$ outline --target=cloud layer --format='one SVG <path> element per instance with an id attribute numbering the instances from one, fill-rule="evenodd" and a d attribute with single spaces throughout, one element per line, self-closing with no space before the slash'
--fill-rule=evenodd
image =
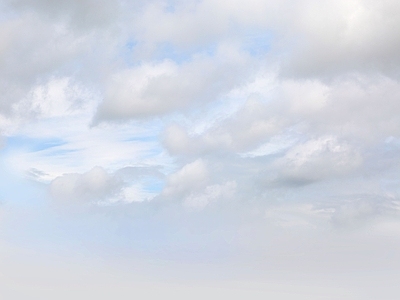
<path id="1" fill-rule="evenodd" d="M 7 0 L 0 4 L 0 184 L 0 221 L 13 227 L 22 218 L 26 229 L 5 230 L 0 239 L 29 246 L 36 243 L 28 238 L 30 233 L 38 239 L 37 244 L 82 243 L 104 254 L 108 249 L 174 261 L 216 261 L 224 257 L 250 265 L 257 261 L 267 269 L 277 258 L 275 268 L 288 270 L 313 268 L 335 270 L 335 263 L 345 270 L 347 261 L 355 271 L 387 268 L 390 264 L 383 259 L 369 263 L 370 257 L 384 256 L 385 249 L 373 246 L 380 241 L 385 245 L 397 245 L 399 236 L 400 88 L 400 5 L 396 0 L 284 1 L 269 0 L 135 1 L 72 1 L 68 2 Z M 366 253 L 365 259 L 357 260 L 357 253 Z M 351 241 L 366 243 L 364 248 Z M 393 262 L 399 254 L 392 253 Z M 392 271 L 398 275 L 397 264 Z"/>

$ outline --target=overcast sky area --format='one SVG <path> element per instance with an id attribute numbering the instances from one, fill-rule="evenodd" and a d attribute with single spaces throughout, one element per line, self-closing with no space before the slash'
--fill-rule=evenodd
<path id="1" fill-rule="evenodd" d="M 400 298 L 400 83 L 400 1 L 395 0 L 45 0 L 0 0 L 0 293 L 6 299 L 286 299 L 332 299 L 392 300 Z"/>

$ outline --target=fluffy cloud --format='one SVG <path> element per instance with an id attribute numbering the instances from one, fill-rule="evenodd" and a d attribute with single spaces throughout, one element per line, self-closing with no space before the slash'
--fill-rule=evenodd
<path id="1" fill-rule="evenodd" d="M 183 205 L 191 209 L 202 209 L 206 206 L 212 202 L 216 201 L 220 201 L 231 198 L 234 196 L 236 189 L 236 182 L 232 181 L 231 182 L 227 182 L 223 184 L 212 185 L 208 186 L 204 189 L 204 192 L 196 194 L 197 193 L 192 193 L 184 199 Z"/>
<path id="2" fill-rule="evenodd" d="M 279 9 L 279 5 L 270 0 L 265 1 L 253 0 L 245 2 L 241 1 L 231 1 L 228 6 L 224 0 L 212 1 L 207 0 L 203 1 L 173 1 L 168 5 L 164 2 L 154 2 L 145 7 L 141 17 L 134 20 L 134 31 L 140 40 L 148 44 L 155 44 L 165 42 L 170 43 L 184 49 L 207 47 L 209 45 L 228 38 L 237 37 L 247 33 L 238 29 L 249 27 L 262 28 L 267 24 L 271 24 L 271 19 L 276 19 L 275 14 Z"/>
<path id="3" fill-rule="evenodd" d="M 100 167 L 94 167 L 88 172 L 81 174 L 75 173 L 65 174 L 54 179 L 50 184 L 50 191 L 55 203 L 59 203 L 63 205 L 90 204 L 106 204 L 118 202 L 140 202 L 145 200 L 149 200 L 155 196 L 155 191 L 146 191 L 144 184 L 143 179 L 154 178 L 159 178 L 164 176 L 155 168 L 140 168 L 128 167 L 118 170 L 113 173 L 109 173 Z"/>
<path id="4" fill-rule="evenodd" d="M 190 136 L 181 126 L 174 124 L 167 128 L 164 135 L 164 142 L 167 148 L 174 154 L 194 154 L 205 153 L 215 151 L 243 151 L 259 145 L 260 141 L 264 141 L 277 134 L 281 131 L 285 120 L 279 116 L 272 115 L 269 106 L 264 104 L 259 101 L 250 99 L 244 105 L 238 112 L 220 123 L 215 123 L 214 126 L 199 134 L 194 134 Z"/>
<path id="5" fill-rule="evenodd" d="M 277 170 L 281 170 L 283 176 L 290 180 L 301 182 L 305 182 L 317 180 L 329 176 L 333 176 L 347 173 L 354 170 L 362 164 L 362 159 L 361 155 L 347 144 L 338 142 L 335 138 L 329 137 L 324 137 L 316 140 L 310 140 L 303 144 L 296 145 L 289 150 L 282 159 L 277 160 Z"/>
<path id="6" fill-rule="evenodd" d="M 333 84 L 330 89 L 326 105 L 322 110 L 311 119 L 311 123 L 314 128 L 320 131 L 330 131 L 348 138 L 377 142 L 381 139 L 393 135 L 398 136 L 398 125 L 400 120 L 395 113 L 399 108 L 397 99 L 400 91 L 399 81 L 377 75 L 379 76 L 363 76 L 340 80 Z"/>
<path id="7" fill-rule="evenodd" d="M 22 100 L 26 95 L 35 85 L 41 81 L 46 81 L 49 74 L 60 69 L 68 63 L 82 48 L 82 40 L 72 34 L 62 26 L 58 26 L 44 22 L 36 16 L 25 15 L 21 18 L 2 21 L 0 28 L 1 43 L 0 50 L 0 63 L 1 67 L 0 76 L 0 88 L 3 92 L 0 98 L 0 107 L 1 113 L 11 114 L 11 109 L 13 104 Z"/>
<path id="8" fill-rule="evenodd" d="M 167 196 L 181 196 L 205 187 L 209 179 L 209 176 L 206 164 L 201 158 L 191 163 L 188 163 L 176 172 L 170 175 L 167 179 L 167 184 L 162 193 Z"/>
<path id="9" fill-rule="evenodd" d="M 377 7 L 364 1 L 340 2 L 326 6 L 309 1 L 276 3 L 272 1 L 233 2 L 227 10 L 224 1 L 187 3 L 175 2 L 169 6 L 155 1 L 147 4 L 137 3 L 138 12 L 128 21 L 123 10 L 94 9 L 92 2 L 47 5 L 46 0 L 32 4 L 22 1 L 10 1 L 10 5 L 19 13 L 20 21 L 6 21 L 2 28 L 6 37 L 3 52 L 8 72 L 22 79 L 17 62 L 19 56 L 12 51 L 22 41 L 27 41 L 29 62 L 34 62 L 33 56 L 42 59 L 35 65 L 25 64 L 28 84 L 16 79 L 15 83 L 24 89 L 11 105 L 5 101 L 3 111 L 11 108 L 20 114 L 37 112 L 45 119 L 62 117 L 79 103 L 78 98 L 92 98 L 77 126 L 87 126 L 93 116 L 96 127 L 88 135 L 80 136 L 75 148 L 67 145 L 57 146 L 53 150 L 67 150 L 70 158 L 83 151 L 91 162 L 85 165 L 110 165 L 115 170 L 139 158 L 133 151 L 106 151 L 105 143 L 97 143 L 97 134 L 107 129 L 108 133 L 120 125 L 106 125 L 107 121 L 119 121 L 142 120 L 161 115 L 165 117 L 159 122 L 141 121 L 138 126 L 154 126 L 154 132 L 162 132 L 162 146 L 156 140 L 152 145 L 157 148 L 157 160 L 171 169 L 171 157 L 159 150 L 163 145 L 176 160 L 175 167 L 181 170 L 169 175 L 160 197 L 187 199 L 204 199 L 196 202 L 206 203 L 226 182 L 237 182 L 237 189 L 250 190 L 251 178 L 257 178 L 256 182 L 274 181 L 279 182 L 314 182 L 337 179 L 350 175 L 354 176 L 368 167 L 372 147 L 380 147 L 380 140 L 398 135 L 399 122 L 397 114 L 398 82 L 379 60 L 385 54 L 393 62 L 397 57 L 387 49 L 366 55 L 362 60 L 370 59 L 377 68 L 359 68 L 368 64 L 353 58 L 376 36 L 389 31 L 384 23 L 369 35 L 359 32 L 362 24 L 373 24 L 395 3 L 388 1 Z M 93 72 L 82 72 L 77 76 L 52 77 L 39 84 L 31 78 L 43 78 L 66 65 L 80 61 L 95 44 L 98 51 L 88 60 L 98 65 Z M 258 56 L 248 50 L 248 35 L 268 40 L 263 49 L 265 56 Z M 106 32 L 116 19 L 136 26 L 115 31 L 116 35 L 105 46 Z M 11 33 L 28 25 L 35 31 L 30 41 L 21 33 L 15 36 Z M 130 186 L 130 193 L 111 189 L 109 193 L 138 195 L 140 187 Z M 36 151 L 27 159 L 40 162 L 48 151 Z M 100 90 L 96 93 L 77 91 L 88 82 Z M 60 175 L 42 164 L 32 167 L 45 174 Z M 321 36 L 321 32 L 340 37 L 335 45 L 329 44 L 332 39 Z M 118 139 L 119 149 L 129 139 L 127 134 Z M 97 161 L 88 155 L 95 147 L 103 150 L 96 152 Z M 314 69 L 316 65 L 325 66 L 326 73 Z M 63 51 L 50 51 L 58 44 Z M 114 156 L 121 156 L 121 163 L 114 162 Z M 72 132 L 64 140 L 71 144 Z M 51 25 L 39 34 L 36 29 Z M 75 168 L 65 168 L 66 173 L 73 173 Z M 37 16 L 49 15 L 42 22 Z M 69 95 L 79 93 L 84 95 L 74 98 Z M 278 12 L 282 13 L 279 21 L 275 16 Z M 203 35 L 193 33 L 201 28 Z M 111 7 L 121 5 L 110 1 Z M 313 52 L 328 54 L 320 57 Z M 82 174 L 83 167 L 74 171 Z M 261 188 L 253 196 L 262 194 Z M 140 53 L 149 49 L 147 56 Z M 84 70 L 90 64 L 82 64 Z"/>
<path id="10" fill-rule="evenodd" d="M 14 8 L 24 11 L 34 10 L 40 13 L 41 17 L 47 18 L 53 21 L 57 21 L 61 20 L 68 23 L 72 27 L 78 29 L 90 29 L 109 25 L 111 21 L 114 21 L 118 14 L 120 6 L 118 1 L 94 1 L 90 0 L 78 1 L 70 1 L 69 3 L 57 2 L 45 0 L 35 1 L 35 2 L 23 0 L 5 0 Z"/>
<path id="11" fill-rule="evenodd" d="M 267 81 L 261 90 L 256 86 L 247 91 L 243 87 L 244 92 L 243 96 L 249 99 L 233 112 L 222 118 L 217 118 L 204 129 L 197 132 L 193 130 L 193 124 L 189 121 L 185 125 L 175 123 L 166 128 L 163 136 L 164 144 L 171 154 L 178 155 L 200 155 L 209 153 L 228 152 L 250 152 L 273 139 L 286 139 L 295 141 L 299 139 L 319 138 L 323 139 L 328 136 L 353 142 L 356 148 L 362 145 L 366 146 L 381 142 L 384 137 L 397 136 L 400 125 L 400 120 L 397 113 L 398 109 L 399 85 L 396 81 L 387 77 L 377 76 L 373 78 L 365 76 L 346 76 L 329 83 L 316 80 L 273 80 Z"/>
<path id="12" fill-rule="evenodd" d="M 82 174 L 67 174 L 57 178 L 51 183 L 50 189 L 53 197 L 58 201 L 66 203 L 71 202 L 100 202 L 103 200 L 116 197 L 122 188 L 122 182 L 111 176 L 103 169 L 99 167 L 96 167 L 86 173 Z"/>
<path id="13" fill-rule="evenodd" d="M 304 77 L 331 77 L 342 73 L 358 71 L 365 72 L 380 72 L 397 77 L 399 56 L 397 49 L 399 44 L 398 21 L 397 14 L 400 8 L 396 0 L 390 0 L 377 2 L 368 0 L 340 1 L 287 1 L 256 0 L 252 1 L 231 1 L 228 6 L 222 1 L 204 1 L 174 2 L 168 6 L 162 2 L 154 2 L 144 8 L 142 17 L 135 19 L 135 33 L 143 43 L 155 44 L 165 42 L 169 42 L 181 48 L 193 48 L 210 44 L 225 39 L 235 39 L 244 40 L 248 28 L 271 33 L 277 45 L 271 45 L 273 49 L 284 53 L 283 74 Z M 264 34 L 262 39 L 268 39 L 268 34 Z"/>
<path id="14" fill-rule="evenodd" d="M 337 1 L 333 2 L 327 1 L 302 1 L 298 3 L 298 9 L 300 9 L 291 25 L 291 33 L 302 39 L 295 45 L 296 49 L 292 49 L 292 57 L 285 70 L 295 76 L 307 76 L 318 77 L 333 76 L 342 73 L 358 71 L 365 72 L 377 72 L 398 77 L 398 64 L 400 57 L 397 50 L 400 42 L 398 27 L 399 21 L 397 17 L 400 7 L 397 1 L 383 1 L 356 0 L 352 1 Z"/>
<path id="15" fill-rule="evenodd" d="M 168 113 L 187 108 L 191 106 L 207 103 L 216 99 L 247 80 L 243 75 L 248 73 L 251 61 L 240 53 L 228 46 L 219 48 L 214 56 L 198 55 L 188 62 L 178 64 L 170 60 L 166 60 L 160 63 L 142 65 L 136 68 L 122 71 L 112 76 L 108 85 L 104 101 L 100 106 L 97 115 L 97 120 L 140 118 Z"/>
<path id="16" fill-rule="evenodd" d="M 40 1 L 10 0 L 2 2 L 0 21 L 0 131 L 6 141 L 0 153 L 2 191 L 7 197 L 7 218 L 16 220 L 5 235 L 19 240 L 47 240 L 56 235 L 70 246 L 73 241 L 92 250 L 173 260 L 222 261 L 251 263 L 264 270 L 318 270 L 319 274 L 331 274 L 338 270 L 374 270 L 392 267 L 398 254 L 389 249 L 397 249 L 399 232 L 400 93 L 399 76 L 399 5 L 395 0 L 375 1 L 366 0 L 334 1 L 295 0 L 111 1 Z M 55 218 L 45 206 L 45 193 L 32 188 L 50 188 L 53 204 L 59 207 L 83 207 L 70 219 Z M 15 187 L 9 174 L 16 171 L 29 176 L 20 184 L 33 189 Z"/>

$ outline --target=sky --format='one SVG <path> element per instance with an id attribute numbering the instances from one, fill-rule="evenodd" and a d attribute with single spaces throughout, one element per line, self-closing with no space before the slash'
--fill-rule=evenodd
<path id="1" fill-rule="evenodd" d="M 157 299 L 161 297 L 175 299 L 400 299 L 400 75 L 400 2 L 396 0 L 81 0 L 60 1 L 40 0 L 0 0 L 0 293 L 7 299 Z"/>

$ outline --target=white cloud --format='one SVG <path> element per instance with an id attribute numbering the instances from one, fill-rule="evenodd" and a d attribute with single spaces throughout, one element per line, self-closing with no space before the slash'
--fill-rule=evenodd
<path id="1" fill-rule="evenodd" d="M 204 131 L 198 134 L 189 135 L 181 126 L 175 124 L 167 128 L 164 137 L 164 143 L 167 148 L 172 154 L 197 155 L 202 153 L 224 151 L 239 151 L 248 150 L 280 132 L 284 121 L 280 116 L 271 115 L 270 107 L 257 100 L 249 99 L 236 113 L 218 123 L 216 122 Z"/>
<path id="2" fill-rule="evenodd" d="M 139 202 L 152 200 L 157 194 L 157 192 L 146 192 L 141 184 L 135 184 L 137 185 L 130 186 L 123 189 L 122 192 L 121 199 L 125 202 Z"/>
<path id="3" fill-rule="evenodd" d="M 310 140 L 303 144 L 296 145 L 289 150 L 282 159 L 277 160 L 277 169 L 286 177 L 290 180 L 305 182 L 312 181 L 324 178 L 328 176 L 334 176 L 348 173 L 354 170 L 362 164 L 362 158 L 360 154 L 348 144 L 339 142 L 336 138 L 328 136 L 320 138 L 316 140 Z"/>
<path id="4" fill-rule="evenodd" d="M 333 1 L 295 0 L 109 1 L 39 1 L 10 0 L 0 3 L 0 131 L 5 140 L 0 152 L 0 182 L 9 224 L 1 227 L 0 235 L 30 247 L 36 242 L 48 250 L 55 245 L 78 252 L 77 243 L 92 254 L 123 255 L 155 259 L 222 262 L 236 266 L 241 262 L 249 269 L 256 265 L 258 271 L 311 272 L 316 277 L 365 271 L 392 270 L 397 273 L 399 224 L 400 111 L 398 1 L 346 0 Z M 56 218 L 45 200 L 45 192 L 27 189 L 32 186 L 50 189 L 54 206 L 79 208 L 73 218 Z M 9 175 L 15 171 L 30 175 L 20 184 Z M 357 291 L 363 291 L 363 284 L 359 284 Z"/>
<path id="5" fill-rule="evenodd" d="M 180 124 L 175 122 L 165 129 L 163 136 L 163 142 L 165 146 L 172 155 L 197 156 L 221 153 L 251 153 L 263 145 L 267 145 L 272 140 L 282 140 L 293 141 L 313 139 L 315 140 L 330 136 L 350 144 L 346 147 L 353 147 L 360 152 L 356 160 L 356 155 L 352 156 L 358 163 L 366 148 L 380 142 L 388 136 L 397 136 L 400 125 L 400 120 L 397 113 L 398 109 L 399 85 L 396 81 L 387 77 L 377 76 L 373 78 L 366 76 L 345 76 L 327 84 L 317 80 L 283 80 L 277 79 L 266 81 L 263 89 L 243 87 L 244 93 L 240 96 L 249 98 L 243 105 L 238 105 L 237 110 L 221 118 L 218 114 L 213 120 L 208 120 L 208 126 L 199 131 L 194 131 L 197 119 L 192 120 L 188 119 Z M 292 147 L 295 143 L 290 143 L 285 147 Z M 283 146 L 277 153 L 284 150 Z"/>
<path id="6" fill-rule="evenodd" d="M 70 1 L 68 3 L 43 0 L 36 1 L 16 0 L 6 0 L 13 8 L 22 11 L 28 11 L 33 10 L 39 13 L 42 18 L 57 22 L 61 20 L 68 23 L 72 28 L 79 29 L 92 29 L 109 25 L 118 16 L 120 8 L 119 2 L 114 0 L 108 1 L 94 1 L 90 0 Z"/>
<path id="7" fill-rule="evenodd" d="M 334 83 L 330 89 L 329 94 L 325 108 L 313 117 L 310 122 L 313 127 L 320 131 L 330 131 L 348 138 L 373 142 L 388 136 L 398 134 L 398 125 L 400 120 L 395 112 L 398 110 L 398 99 L 400 91 L 400 87 L 397 81 L 386 77 L 378 76 L 367 77 L 366 75 L 354 78 L 344 79 Z"/>
<path id="8" fill-rule="evenodd" d="M 235 26 L 240 27 L 258 27 L 268 23 L 269 17 L 273 17 L 275 4 L 274 1 L 265 1 L 253 0 L 244 2 L 242 1 L 230 1 L 228 4 L 225 0 L 211 1 L 208 0 L 204 1 L 173 1 L 168 10 L 168 7 L 165 2 L 153 2 L 144 8 L 141 17 L 134 20 L 134 32 L 144 43 L 151 44 L 155 44 L 165 42 L 169 42 L 182 48 L 195 48 L 209 45 L 224 39 L 242 34 Z"/>
<path id="9" fill-rule="evenodd" d="M 168 176 L 167 180 L 167 184 L 162 193 L 166 196 L 174 197 L 181 196 L 196 190 L 203 188 L 208 182 L 209 176 L 206 163 L 201 159 L 195 161 L 184 165 L 181 169 L 174 173 Z"/>
<path id="10" fill-rule="evenodd" d="M 155 197 L 158 191 L 148 191 L 143 180 L 147 178 L 158 178 L 163 177 L 163 174 L 156 170 L 148 167 L 144 168 L 127 167 L 116 171 L 112 173 L 105 170 L 101 167 L 93 167 L 90 171 L 83 173 L 73 173 L 65 174 L 54 179 L 50 184 L 50 190 L 54 203 L 64 205 L 88 205 L 86 204 L 106 205 L 121 202 L 121 203 L 140 202 L 150 200 Z"/>
<path id="11" fill-rule="evenodd" d="M 292 60 L 288 63 L 287 68 L 293 75 L 308 76 L 330 76 L 353 71 L 380 72 L 396 76 L 398 72 L 398 64 L 400 57 L 397 50 L 400 42 L 398 29 L 399 21 L 397 17 L 400 7 L 398 1 L 383 1 L 355 0 L 353 1 L 302 1 L 297 5 L 298 11 L 289 29 L 293 37 L 298 37 L 302 40 L 295 44 L 296 49 L 292 49 Z"/>
<path id="12" fill-rule="evenodd" d="M 199 193 L 192 193 L 185 198 L 183 204 L 184 206 L 190 209 L 200 210 L 207 206 L 211 202 L 225 200 L 233 197 L 236 191 L 236 182 L 231 181 L 223 184 L 210 185 L 205 188 L 203 192 Z"/>
<path id="13" fill-rule="evenodd" d="M 398 21 L 397 14 L 399 10 L 398 2 L 394 0 L 380 1 L 360 0 L 344 1 L 314 1 L 310 0 L 296 1 L 230 1 L 228 6 L 227 1 L 174 1 L 169 7 L 163 2 L 153 2 L 144 8 L 141 16 L 133 21 L 135 35 L 146 44 L 171 43 L 183 49 L 205 46 L 226 39 L 244 39 L 248 28 L 272 33 L 275 43 L 271 47 L 278 52 L 278 59 L 283 59 L 284 74 L 309 77 L 332 76 L 345 72 L 362 71 L 373 72 L 377 71 L 396 76 L 399 57 L 397 49 L 399 44 Z M 264 40 L 269 38 L 264 34 Z"/>
<path id="14" fill-rule="evenodd" d="M 60 69 L 82 50 L 84 41 L 67 30 L 61 25 L 45 23 L 36 16 L 28 15 L 24 15 L 20 18 L 3 21 L 0 26 L 1 45 L 0 48 L 0 87 L 3 92 L 0 98 L 0 112 L 7 115 L 11 114 L 11 106 L 15 103 L 21 101 L 34 86 L 41 81 L 45 81 L 48 74 Z"/>
<path id="15" fill-rule="evenodd" d="M 74 204 L 77 202 L 87 203 L 96 202 L 101 202 L 107 200 L 107 199 L 116 197 L 121 190 L 124 183 L 108 174 L 105 170 L 100 167 L 96 167 L 86 173 L 82 174 L 66 174 L 53 180 L 50 186 L 51 194 L 56 201 L 65 204 Z"/>
<path id="16" fill-rule="evenodd" d="M 196 55 L 188 62 L 178 64 L 170 60 L 165 60 L 159 63 L 145 64 L 138 67 L 118 72 L 112 76 L 108 85 L 104 101 L 100 104 L 95 121 L 121 119 L 140 118 L 165 114 L 214 101 L 248 79 L 244 76 L 251 68 L 251 61 L 244 55 L 229 46 L 221 46 L 214 56 L 202 55 Z"/>
<path id="17" fill-rule="evenodd" d="M 335 208 L 317 208 L 312 205 L 314 204 L 307 203 L 303 203 L 299 205 L 283 205 L 281 206 L 268 208 L 265 215 L 267 220 L 276 226 L 283 228 L 310 229 L 319 229 L 322 227 L 326 227 L 330 221 L 334 212 L 335 212 Z"/>

